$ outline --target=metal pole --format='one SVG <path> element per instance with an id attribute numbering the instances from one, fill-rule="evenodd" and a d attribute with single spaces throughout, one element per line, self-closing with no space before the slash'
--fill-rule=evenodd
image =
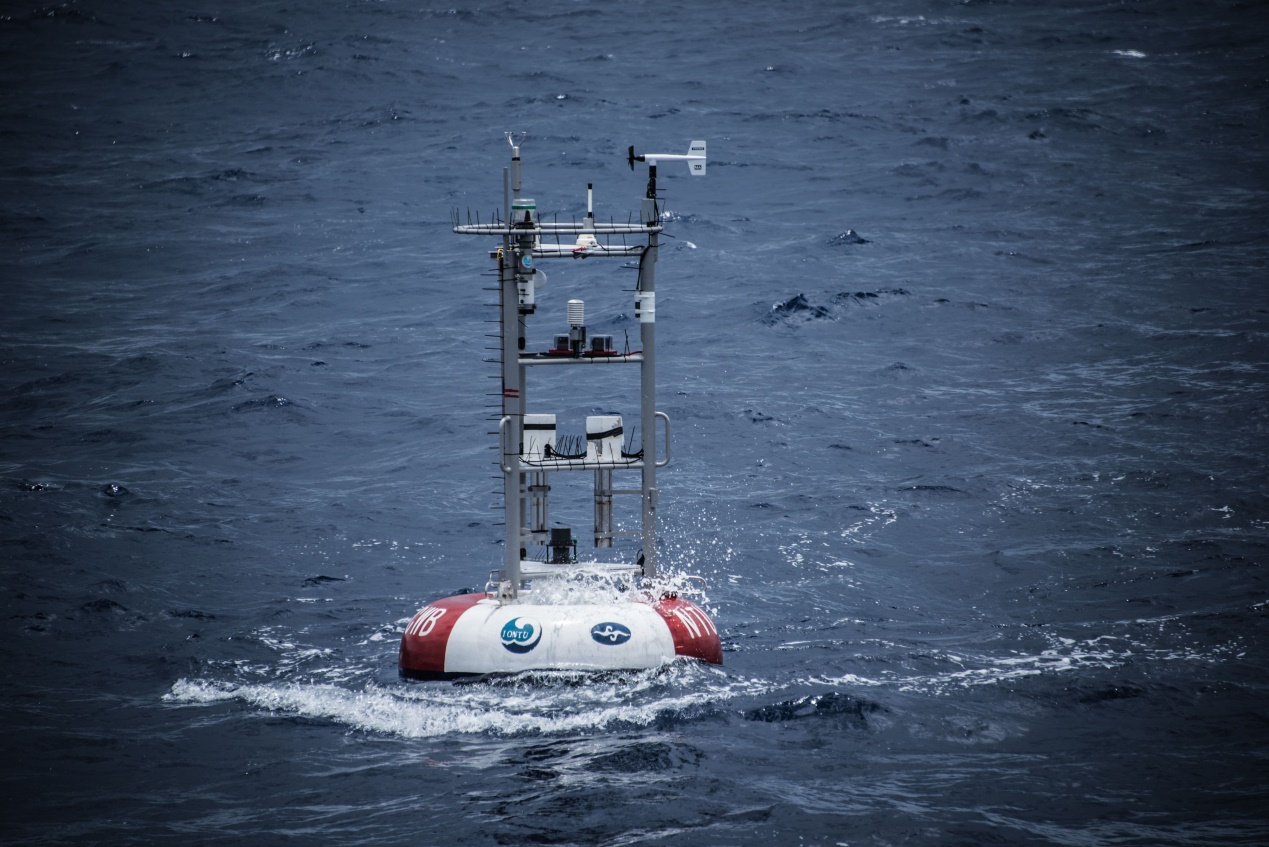
<path id="1" fill-rule="evenodd" d="M 517 274 L 519 261 L 518 246 L 509 234 L 504 239 L 504 247 L 500 270 L 501 345 L 502 351 L 503 416 L 511 419 L 506 438 L 500 446 L 504 470 L 504 563 L 501 593 L 511 600 L 516 596 L 520 587 L 521 499 L 520 446 L 523 440 L 523 416 L 521 368 L 518 363 L 519 316 Z M 510 179 L 514 198 L 518 198 L 520 191 L 520 168 L 519 149 L 513 145 Z M 504 197 L 508 172 L 504 171 Z M 508 225 L 512 224 L 508 207 Z"/>
<path id="2" fill-rule="evenodd" d="M 613 528 L 612 509 L 613 505 L 612 470 L 600 468 L 595 470 L 595 489 L 594 493 L 595 529 L 594 547 L 599 548 L 611 548 L 613 544 Z"/>
<path id="3" fill-rule="evenodd" d="M 644 577 L 655 577 L 657 570 L 656 542 L 657 534 L 656 522 L 657 498 L 656 478 L 655 371 L 655 277 L 654 270 L 659 244 L 659 233 L 649 233 L 647 249 L 640 263 L 638 308 L 643 356 L 641 367 L 640 423 L 643 460 L 641 487 L 642 517 L 643 571 Z M 643 204 L 643 223 L 651 225 L 659 224 L 656 200 L 656 165 L 650 163 L 647 196 Z"/>

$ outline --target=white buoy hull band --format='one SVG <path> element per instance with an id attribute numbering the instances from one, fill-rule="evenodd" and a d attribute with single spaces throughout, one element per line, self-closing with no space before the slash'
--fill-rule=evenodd
<path id="1" fill-rule="evenodd" d="M 538 605 L 518 602 L 502 603 L 480 592 L 443 598 L 419 610 L 405 630 L 400 647 L 400 675 L 414 679 L 444 679 L 492 673 L 513 673 L 532 670 L 637 670 L 657 667 L 681 655 L 716 664 L 722 664 L 721 640 L 708 614 L 689 601 L 671 595 L 655 601 L 599 605 Z"/>

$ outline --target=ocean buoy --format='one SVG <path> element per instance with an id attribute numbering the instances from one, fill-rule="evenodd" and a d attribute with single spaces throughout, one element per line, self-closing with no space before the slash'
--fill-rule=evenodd
<path id="1" fill-rule="evenodd" d="M 716 664 L 722 663 L 721 641 L 712 620 L 699 606 L 685 599 L 636 597 L 620 603 L 534 604 L 529 590 L 513 603 L 504 603 L 482 592 L 442 598 L 420 609 L 409 623 L 401 641 L 399 663 L 402 676 L 414 679 L 450 679 L 462 676 L 547 669 L 589 671 L 653 669 L 680 656 Z"/>
<path id="2" fill-rule="evenodd" d="M 610 671 L 651 669 L 680 658 L 722 663 L 720 635 L 705 609 L 674 591 L 662 591 L 657 562 L 658 469 L 670 463 L 670 417 L 655 407 L 655 266 L 662 227 L 656 178 L 656 161 L 685 161 L 692 175 L 704 175 L 705 142 L 693 141 L 687 154 L 647 154 L 629 159 L 649 164 L 649 184 L 639 214 L 628 223 L 596 222 L 589 184 L 585 218 L 568 223 L 542 221 L 532 200 L 522 197 L 519 142 L 508 132 L 513 154 L 507 176 L 512 193 L 502 216 L 491 222 L 460 223 L 455 213 L 454 233 L 501 237 L 501 246 L 489 255 L 497 260 L 501 401 L 496 436 L 505 517 L 502 566 L 491 574 L 484 591 L 451 596 L 427 604 L 414 615 L 401 637 L 399 671 L 407 679 L 429 679 L 542 670 Z M 526 317 L 538 313 L 537 258 L 612 257 L 637 261 L 636 308 L 642 350 L 617 352 L 612 335 L 595 334 L 588 351 L 585 303 L 577 298 L 566 302 L 568 332 L 553 334 L 553 346 L 541 353 L 526 352 Z M 586 417 L 584 436 L 557 436 L 557 415 L 541 408 L 530 412 L 527 371 L 541 365 L 564 366 L 633 365 L 640 371 L 636 426 L 626 429 L 622 415 L 607 411 Z M 594 548 L 613 552 L 609 561 L 578 562 L 577 543 L 570 528 L 551 524 L 549 504 L 552 474 L 583 472 L 594 477 Z M 637 495 L 638 512 L 624 529 L 614 513 L 614 496 Z M 638 486 L 614 486 L 614 473 L 639 472 Z M 617 543 L 633 542 L 622 560 Z"/>

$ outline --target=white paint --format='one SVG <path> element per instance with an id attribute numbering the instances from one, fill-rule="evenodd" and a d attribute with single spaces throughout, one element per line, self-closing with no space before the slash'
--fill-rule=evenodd
<path id="1" fill-rule="evenodd" d="M 445 672 L 474 673 L 514 672 L 537 669 L 600 670 L 631 670 L 656 667 L 675 658 L 674 642 L 668 626 L 657 611 L 647 604 L 633 602 L 608 605 L 539 605 L 521 602 L 500 604 L 496 600 L 484 599 L 463 613 L 450 633 L 445 659 Z M 542 627 L 541 637 L 532 650 L 517 654 L 504 647 L 501 632 L 514 619 L 530 619 Z M 591 629 L 605 623 L 620 624 L 630 631 L 631 637 L 622 644 L 600 643 L 591 636 Z"/>

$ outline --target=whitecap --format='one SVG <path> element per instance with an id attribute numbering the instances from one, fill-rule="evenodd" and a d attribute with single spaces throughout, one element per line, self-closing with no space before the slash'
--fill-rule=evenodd
<path id="1" fill-rule="evenodd" d="M 483 685 L 411 685 L 393 688 L 370 685 L 357 689 L 329 683 L 290 682 L 234 683 L 201 679 L 179 679 L 162 700 L 173 705 L 211 705 L 235 701 L 258 709 L 331 722 L 355 730 L 412 738 L 425 738 L 461 734 L 479 734 L 499 736 L 545 735 L 650 726 L 672 714 L 686 714 L 716 708 L 718 703 L 765 689 L 765 684 L 753 680 L 730 678 L 717 669 L 677 661 L 654 670 L 612 675 L 547 672 L 522 675 Z"/>

